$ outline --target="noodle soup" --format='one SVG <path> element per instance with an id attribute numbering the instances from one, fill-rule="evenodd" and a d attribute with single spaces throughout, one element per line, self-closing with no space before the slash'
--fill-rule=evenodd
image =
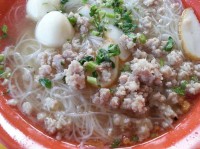
<path id="1" fill-rule="evenodd" d="M 46 132 L 58 140 L 77 142 L 82 147 L 89 144 L 99 148 L 104 146 L 114 148 L 128 146 L 154 138 L 173 126 L 174 121 L 178 120 L 184 113 L 188 112 L 191 106 L 191 98 L 200 92 L 199 76 L 200 64 L 192 58 L 192 50 L 189 57 L 183 45 L 183 38 L 179 35 L 181 16 L 184 10 L 181 1 L 173 0 L 168 1 L 162 0 L 101 0 L 90 0 L 86 1 L 74 0 L 65 1 L 55 0 L 29 0 L 21 7 L 17 7 L 13 10 L 26 11 L 26 17 L 17 28 L 20 31 L 15 46 L 7 46 L 0 56 L 2 84 L 8 88 L 11 99 L 6 102 L 11 106 L 17 106 L 24 115 L 41 124 Z M 7 28 L 6 23 L 1 29 L 6 41 Z"/>

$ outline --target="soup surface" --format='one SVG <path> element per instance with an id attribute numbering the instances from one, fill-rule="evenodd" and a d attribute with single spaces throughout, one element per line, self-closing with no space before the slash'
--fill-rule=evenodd
<path id="1" fill-rule="evenodd" d="M 169 128 L 173 128 L 173 122 L 177 120 L 191 108 L 191 99 L 200 92 L 200 64 L 190 59 L 183 53 L 184 49 L 180 35 L 179 26 L 183 9 L 181 1 L 177 0 L 76 0 L 28 0 L 25 5 L 26 11 L 26 18 L 17 27 L 20 32 L 15 45 L 7 46 L 0 56 L 0 72 L 2 80 L 2 85 L 6 86 L 11 97 L 7 102 L 11 106 L 17 106 L 23 114 L 42 125 L 48 134 L 59 140 L 78 142 L 82 148 L 86 143 L 99 147 L 107 146 L 112 148 L 128 146 L 156 137 Z M 1 40 L 8 40 L 9 36 L 8 31 L 9 29 L 5 23 L 1 28 Z M 12 11 L 20 11 L 19 6 Z"/>

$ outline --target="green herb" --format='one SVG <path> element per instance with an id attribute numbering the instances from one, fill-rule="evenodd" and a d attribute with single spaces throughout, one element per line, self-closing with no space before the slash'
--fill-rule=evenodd
<path id="1" fill-rule="evenodd" d="M 125 34 L 127 34 L 131 32 L 134 32 L 137 27 L 137 24 L 133 22 L 135 21 L 132 20 L 132 12 L 125 9 L 121 11 L 119 15 L 120 15 L 119 19 L 115 22 L 115 26 L 116 26 L 122 30 Z"/>
<path id="2" fill-rule="evenodd" d="M 173 91 L 180 95 L 184 96 L 185 94 L 185 90 L 188 83 L 188 81 L 183 81 L 180 86 L 173 88 L 172 91 Z"/>
<path id="3" fill-rule="evenodd" d="M 120 49 L 118 45 L 117 45 L 112 44 L 108 46 L 108 51 L 109 57 L 111 57 L 116 56 L 120 54 Z"/>
<path id="4" fill-rule="evenodd" d="M 10 90 L 8 88 L 4 93 L 3 91 L 3 95 L 6 95 L 10 93 Z"/>
<path id="5" fill-rule="evenodd" d="M 2 64 L 0 64 L 0 70 L 3 70 L 4 69 L 4 65 Z"/>
<path id="6" fill-rule="evenodd" d="M 111 145 L 111 148 L 115 148 L 119 147 L 121 142 L 120 139 L 115 139 Z"/>
<path id="7" fill-rule="evenodd" d="M 63 6 L 64 5 L 70 0 L 60 0 L 60 2 Z"/>
<path id="8" fill-rule="evenodd" d="M 97 64 L 101 64 L 103 62 L 111 62 L 110 58 L 108 54 L 108 51 L 104 49 L 99 49 L 97 55 L 96 56 L 96 60 Z"/>
<path id="9" fill-rule="evenodd" d="M 195 82 L 199 82 L 199 80 L 197 76 L 193 76 L 192 75 L 191 80 Z"/>
<path id="10" fill-rule="evenodd" d="M 4 70 L 0 70 L 0 77 L 5 71 Z"/>
<path id="11" fill-rule="evenodd" d="M 118 90 L 115 88 L 110 88 L 111 95 L 112 94 L 113 94 Z"/>
<path id="12" fill-rule="evenodd" d="M 11 75 L 11 73 L 9 72 L 5 72 L 1 70 L 0 77 L 6 79 L 10 77 Z"/>
<path id="13" fill-rule="evenodd" d="M 106 17 L 111 18 L 115 18 L 115 14 L 111 13 L 106 13 Z"/>
<path id="14" fill-rule="evenodd" d="M 63 66 L 65 66 L 65 61 L 62 61 L 59 63 Z"/>
<path id="15" fill-rule="evenodd" d="M 9 72 L 3 71 L 5 70 L 0 70 L 0 78 L 2 78 L 6 79 L 10 77 L 11 75 L 11 73 Z"/>
<path id="16" fill-rule="evenodd" d="M 113 62 L 112 62 L 110 58 L 116 56 L 120 54 L 120 50 L 118 45 L 115 45 L 111 44 L 110 46 L 109 44 L 108 50 L 103 49 L 99 49 L 98 54 L 97 52 L 96 60 L 97 64 L 101 64 L 103 62 L 111 62 L 112 64 L 113 69 L 115 67 Z"/>
<path id="17" fill-rule="evenodd" d="M 92 85 L 97 86 L 98 86 L 98 83 L 97 78 L 93 77 L 87 76 L 87 82 Z"/>
<path id="18" fill-rule="evenodd" d="M 99 8 L 95 5 L 93 5 L 90 9 L 90 15 L 92 18 L 92 22 L 94 25 L 96 29 L 96 30 L 99 34 L 96 35 L 103 36 L 104 31 L 106 31 L 106 28 L 105 28 L 103 19 L 105 18 L 105 14 L 106 13 L 102 14 Z"/>
<path id="19" fill-rule="evenodd" d="M 0 36 L 0 40 L 3 39 L 7 38 L 8 34 L 8 29 L 7 25 L 4 24 L 1 28 L 2 35 Z"/>
<path id="20" fill-rule="evenodd" d="M 129 36 L 127 37 L 131 38 L 134 43 L 136 43 L 137 39 L 137 35 L 133 33 L 131 33 L 127 35 Z"/>
<path id="21" fill-rule="evenodd" d="M 84 57 L 80 60 L 79 61 L 80 64 L 83 65 L 84 65 L 85 62 L 94 61 L 94 58 L 91 56 L 86 56 Z"/>
<path id="22" fill-rule="evenodd" d="M 64 83 L 65 85 L 66 83 L 66 77 L 65 75 L 62 79 L 62 80 Z"/>
<path id="23" fill-rule="evenodd" d="M 94 72 L 98 66 L 94 61 L 89 61 L 88 63 L 87 61 L 85 67 L 87 71 Z"/>
<path id="24" fill-rule="evenodd" d="M 4 60 L 4 54 L 0 54 L 0 62 L 3 62 Z"/>
<path id="25" fill-rule="evenodd" d="M 141 44 L 145 44 L 147 40 L 146 36 L 143 34 L 142 33 L 139 37 L 139 41 Z"/>
<path id="26" fill-rule="evenodd" d="M 64 5 L 70 0 L 60 0 L 60 8 L 61 12 L 65 13 L 66 11 L 64 7 Z"/>
<path id="27" fill-rule="evenodd" d="M 140 11 L 138 7 L 133 7 L 133 9 L 137 12 L 139 12 Z"/>
<path id="28" fill-rule="evenodd" d="M 126 7 L 123 7 L 124 1 L 122 0 L 113 0 L 111 4 L 115 12 L 121 14 L 124 12 L 124 8 Z"/>
<path id="29" fill-rule="evenodd" d="M 125 64 L 122 69 L 121 71 L 124 72 L 131 72 L 131 69 L 130 64 Z"/>
<path id="30" fill-rule="evenodd" d="M 132 138 L 133 143 L 134 142 L 138 142 L 139 141 L 139 137 L 136 135 L 135 134 Z"/>
<path id="31" fill-rule="evenodd" d="M 77 18 L 73 16 L 74 17 L 68 17 L 69 22 L 73 25 L 71 26 L 75 26 L 77 22 Z"/>
<path id="32" fill-rule="evenodd" d="M 112 7 L 113 0 L 102 0 L 102 7 L 108 7 L 108 8 Z"/>
<path id="33" fill-rule="evenodd" d="M 168 52 L 172 51 L 173 47 L 174 47 L 175 43 L 172 37 L 169 37 L 168 40 L 167 44 L 165 45 L 164 50 Z"/>
<path id="34" fill-rule="evenodd" d="M 48 89 L 52 88 L 52 84 L 51 80 L 50 80 L 46 78 L 41 78 L 43 79 L 39 79 L 39 83 L 44 87 L 48 88 Z"/>
<path id="35" fill-rule="evenodd" d="M 93 71 L 95 72 L 92 72 L 92 77 L 97 78 L 98 76 L 98 75 L 97 71 Z"/>
<path id="36" fill-rule="evenodd" d="M 88 0 L 82 0 L 83 5 L 84 4 L 87 4 Z"/>
<path id="37" fill-rule="evenodd" d="M 90 33 L 94 36 L 100 36 L 101 34 L 101 33 L 97 31 L 93 31 Z"/>
<path id="38" fill-rule="evenodd" d="M 149 136 L 152 138 L 154 138 L 158 137 L 158 134 L 157 133 L 153 133 Z"/>
<path id="39" fill-rule="evenodd" d="M 159 63 L 162 68 L 165 64 L 165 63 L 164 59 L 160 59 Z"/>

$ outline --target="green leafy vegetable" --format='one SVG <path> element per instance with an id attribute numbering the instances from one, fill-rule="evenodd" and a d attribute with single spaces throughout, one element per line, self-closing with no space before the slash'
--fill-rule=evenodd
<path id="1" fill-rule="evenodd" d="M 4 70 L 0 70 L 0 75 L 2 75 L 5 71 Z"/>
<path id="2" fill-rule="evenodd" d="M 91 56 L 86 56 L 80 60 L 79 61 L 80 64 L 83 65 L 84 65 L 85 62 L 94 61 L 94 58 Z"/>
<path id="3" fill-rule="evenodd" d="M 5 57 L 4 54 L 0 54 L 0 62 L 3 62 Z"/>
<path id="4" fill-rule="evenodd" d="M 110 58 L 116 56 L 120 54 L 120 50 L 118 45 L 115 45 L 111 44 L 110 46 L 109 44 L 108 50 L 103 49 L 99 49 L 98 54 L 97 52 L 96 60 L 97 64 L 101 64 L 103 62 L 111 62 L 113 67 L 115 67 L 113 62 L 112 62 Z"/>
<path id="5" fill-rule="evenodd" d="M 99 32 L 94 30 L 95 31 L 93 31 L 90 33 L 94 36 L 100 36 L 102 34 Z"/>
<path id="6" fill-rule="evenodd" d="M 111 95 L 112 94 L 113 94 L 118 90 L 115 88 L 110 88 Z"/>
<path id="7" fill-rule="evenodd" d="M 83 5 L 84 4 L 87 4 L 88 0 L 82 0 Z"/>
<path id="8" fill-rule="evenodd" d="M 74 17 L 68 17 L 69 22 L 73 25 L 71 26 L 75 26 L 77 22 L 77 18 L 73 16 Z"/>
<path id="9" fill-rule="evenodd" d="M 115 14 L 111 13 L 106 13 L 106 17 L 111 18 L 115 18 Z"/>
<path id="10" fill-rule="evenodd" d="M 147 40 L 146 36 L 143 34 L 142 33 L 139 37 L 139 41 L 141 44 L 145 44 Z"/>
<path id="11" fill-rule="evenodd" d="M 98 75 L 97 71 L 93 71 L 95 72 L 92 72 L 92 77 L 97 78 L 98 76 Z"/>
<path id="12" fill-rule="evenodd" d="M 60 9 L 63 13 L 67 11 L 65 9 L 64 6 L 69 0 L 60 0 Z"/>
<path id="13" fill-rule="evenodd" d="M 136 135 L 135 134 L 132 138 L 133 143 L 134 142 L 138 142 L 139 141 L 139 137 Z"/>
<path id="14" fill-rule="evenodd" d="M 193 76 L 192 75 L 191 80 L 195 82 L 199 82 L 199 80 L 197 76 Z"/>
<path id="15" fill-rule="evenodd" d="M 185 94 L 185 90 L 188 83 L 188 81 L 183 81 L 180 86 L 173 88 L 172 90 L 178 94 L 184 96 Z"/>
<path id="16" fill-rule="evenodd" d="M 164 59 L 160 59 L 159 63 L 162 68 L 165 64 L 165 63 Z"/>
<path id="17" fill-rule="evenodd" d="M 111 2 L 112 7 L 116 13 L 122 14 L 124 11 L 124 6 L 123 8 L 124 1 L 122 0 L 112 0 L 112 4 Z"/>
<path id="18" fill-rule="evenodd" d="M 0 70 L 0 77 L 3 78 L 8 78 L 12 75 L 11 74 L 10 72 L 5 72 L 7 71 Z"/>
<path id="19" fill-rule="evenodd" d="M 117 6 L 114 10 L 116 11 L 114 12 L 117 12 L 120 17 L 119 17 L 115 23 L 115 27 L 116 26 L 122 30 L 125 34 L 127 34 L 131 32 L 134 32 L 137 27 L 137 24 L 133 21 L 132 16 L 132 12 L 123 7 L 119 7 L 118 9 Z"/>
<path id="20" fill-rule="evenodd" d="M 46 78 L 41 78 L 43 79 L 39 79 L 39 83 L 44 87 L 48 88 L 48 89 L 52 88 L 52 84 L 51 80 L 50 80 Z"/>
<path id="21" fill-rule="evenodd" d="M 4 65 L 2 64 L 0 64 L 0 70 L 3 70 L 4 69 Z"/>
<path id="22" fill-rule="evenodd" d="M 132 39 L 135 44 L 137 40 L 137 35 L 133 33 L 130 33 L 129 35 L 128 33 L 128 37 Z"/>
<path id="23" fill-rule="evenodd" d="M 106 14 L 104 13 L 102 14 L 99 8 L 95 5 L 93 5 L 90 9 L 90 15 L 92 18 L 92 22 L 94 25 L 96 29 L 96 33 L 97 32 L 99 33 L 95 35 L 103 36 L 104 31 L 106 31 L 106 27 L 105 29 L 103 18 L 104 19 Z"/>
<path id="24" fill-rule="evenodd" d="M 108 46 L 108 51 L 109 57 L 111 57 L 116 56 L 120 54 L 120 49 L 118 45 L 117 45 L 112 44 Z"/>
<path id="25" fill-rule="evenodd" d="M 10 93 L 10 90 L 8 89 L 2 93 L 4 94 L 2 95 L 6 95 Z"/>
<path id="26" fill-rule="evenodd" d="M 60 2 L 63 6 L 64 5 L 70 0 L 60 0 Z"/>
<path id="27" fill-rule="evenodd" d="M 154 138 L 158 137 L 158 133 L 153 133 L 149 136 L 152 138 Z"/>
<path id="28" fill-rule="evenodd" d="M 119 147 L 121 142 L 120 139 L 115 139 L 111 145 L 111 148 L 115 148 Z"/>
<path id="29" fill-rule="evenodd" d="M 87 71 L 94 72 L 98 66 L 95 62 L 91 61 L 88 62 L 87 61 L 85 67 Z"/>
<path id="30" fill-rule="evenodd" d="M 122 69 L 121 71 L 124 72 L 131 72 L 131 68 L 129 64 L 125 64 Z"/>
<path id="31" fill-rule="evenodd" d="M 101 64 L 103 62 L 111 62 L 110 58 L 108 54 L 108 51 L 104 49 L 99 49 L 97 55 L 96 56 L 96 60 L 97 64 Z"/>
<path id="32" fill-rule="evenodd" d="M 4 24 L 1 28 L 2 35 L 0 36 L 0 40 L 3 39 L 7 38 L 8 34 L 8 29 L 7 25 Z"/>
<path id="33" fill-rule="evenodd" d="M 112 7 L 113 0 L 102 0 L 102 7 L 108 7 L 108 8 Z"/>
<path id="34" fill-rule="evenodd" d="M 97 86 L 98 86 L 98 83 L 97 78 L 93 77 L 87 76 L 87 82 L 92 85 Z"/>
<path id="35" fill-rule="evenodd" d="M 172 51 L 173 47 L 174 47 L 175 43 L 172 37 L 169 37 L 168 40 L 167 44 L 165 45 L 164 50 L 168 52 Z"/>

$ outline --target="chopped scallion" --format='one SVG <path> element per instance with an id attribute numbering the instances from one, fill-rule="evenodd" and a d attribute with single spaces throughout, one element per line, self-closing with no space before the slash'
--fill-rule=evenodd
<path id="1" fill-rule="evenodd" d="M 97 86 L 98 86 L 98 83 L 97 78 L 93 77 L 87 76 L 87 82 L 92 85 Z"/>
<path id="2" fill-rule="evenodd" d="M 131 38 L 134 43 L 137 41 L 137 35 L 133 33 L 128 34 L 128 37 Z"/>
<path id="3" fill-rule="evenodd" d="M 106 17 L 111 18 L 115 18 L 115 14 L 111 13 L 106 13 Z"/>
<path id="4" fill-rule="evenodd" d="M 84 4 L 87 4 L 88 0 L 82 0 L 83 5 Z"/>
<path id="5" fill-rule="evenodd" d="M 94 61 L 90 61 L 85 63 L 85 68 L 87 71 L 94 72 L 98 66 Z"/>
<path id="6" fill-rule="evenodd" d="M 115 148 L 119 147 L 121 142 L 120 139 L 115 139 L 111 145 L 111 148 Z"/>
<path id="7" fill-rule="evenodd" d="M 169 37 L 168 40 L 167 44 L 165 45 L 164 50 L 168 52 L 172 51 L 173 47 L 174 47 L 175 43 L 172 37 Z"/>
<path id="8" fill-rule="evenodd" d="M 60 0 L 60 2 L 62 5 L 66 4 L 69 0 Z"/>
<path id="9" fill-rule="evenodd" d="M 43 79 L 39 79 L 39 83 L 44 87 L 48 88 L 48 89 L 52 88 L 52 84 L 51 80 L 50 80 L 46 78 L 41 78 Z"/>
<path id="10" fill-rule="evenodd" d="M 99 36 L 100 34 L 100 32 L 94 30 L 95 31 L 93 31 L 90 33 L 94 36 Z"/>
<path id="11" fill-rule="evenodd" d="M 77 18 L 73 16 L 74 17 L 68 17 L 68 19 L 72 26 L 75 26 L 77 21 Z"/>
<path id="12" fill-rule="evenodd" d="M 165 64 L 165 63 L 164 59 L 160 59 L 159 63 L 162 68 Z"/>
<path id="13" fill-rule="evenodd" d="M 4 60 L 4 55 L 2 54 L 0 54 L 0 62 L 3 62 Z"/>
<path id="14" fill-rule="evenodd" d="M 4 24 L 1 28 L 2 35 L 0 36 L 0 40 L 3 39 L 5 39 L 8 35 L 8 29 L 7 25 Z"/>
<path id="15" fill-rule="evenodd" d="M 121 71 L 124 72 L 131 72 L 131 68 L 129 64 L 125 64 L 122 69 Z"/>
<path id="16" fill-rule="evenodd" d="M 80 60 L 79 61 L 80 64 L 83 65 L 84 65 L 85 62 L 93 61 L 95 59 L 91 56 L 86 56 L 84 57 Z"/>
<path id="17" fill-rule="evenodd" d="M 180 86 L 173 88 L 172 90 L 178 94 L 184 96 L 185 94 L 185 90 L 188 83 L 188 81 L 183 81 Z"/>
<path id="18" fill-rule="evenodd" d="M 136 135 L 135 134 L 132 138 L 133 143 L 134 142 L 138 142 L 139 141 L 139 137 Z"/>
<path id="19" fill-rule="evenodd" d="M 143 34 L 142 33 L 139 37 L 139 41 L 141 44 L 145 44 L 147 40 L 146 36 Z"/>

